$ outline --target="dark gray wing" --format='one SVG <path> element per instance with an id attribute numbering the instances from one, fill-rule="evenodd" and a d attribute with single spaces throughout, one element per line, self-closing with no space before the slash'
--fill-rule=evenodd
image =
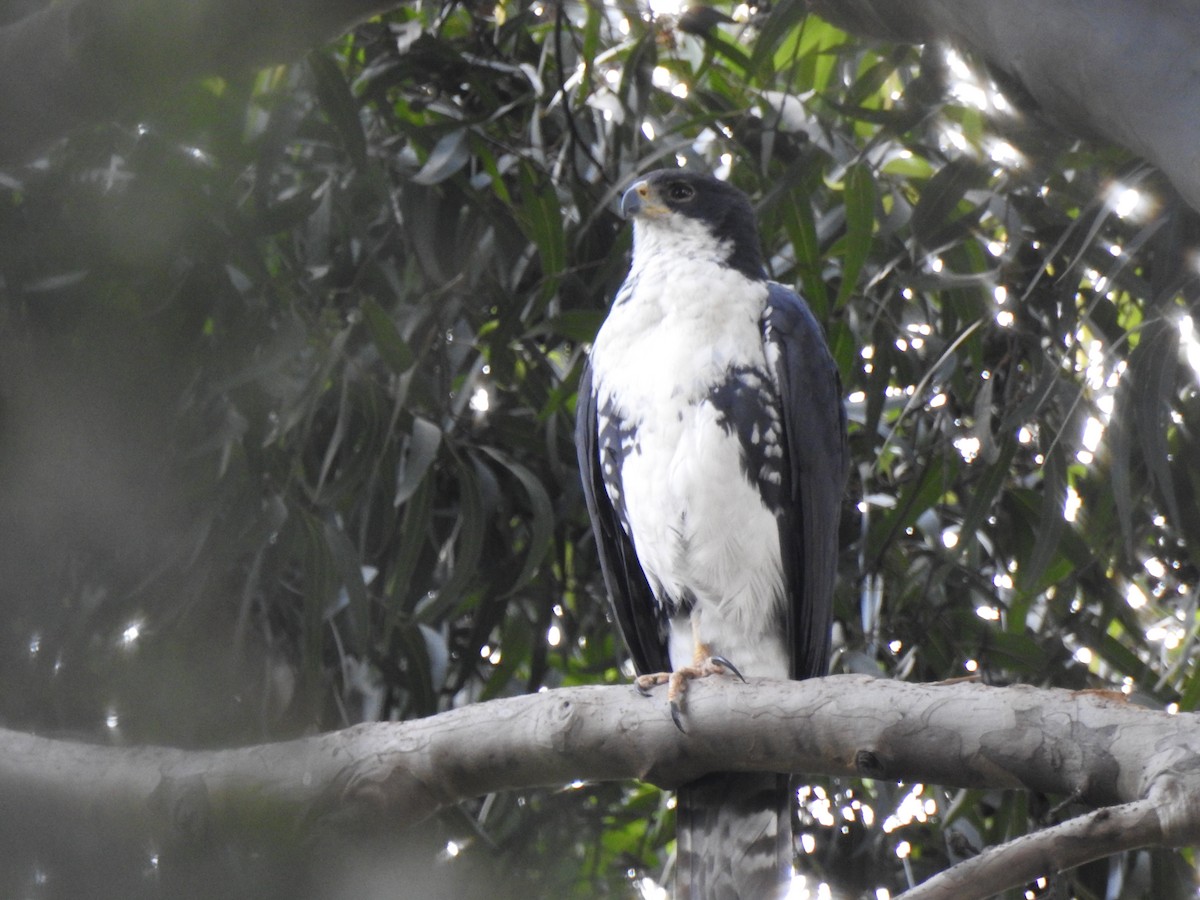
<path id="1" fill-rule="evenodd" d="M 603 480 L 602 453 L 614 454 L 615 448 L 602 448 L 599 432 L 599 419 L 590 363 L 585 363 L 578 390 L 576 417 L 576 447 L 584 495 L 597 547 L 598 557 L 604 581 L 619 629 L 629 649 L 637 671 L 642 674 L 670 670 L 667 642 L 667 623 L 637 559 L 633 545 L 610 500 Z M 614 470 L 619 473 L 619 458 L 610 460 Z"/>
<path id="2" fill-rule="evenodd" d="M 785 286 L 771 283 L 762 325 L 770 359 L 774 357 L 784 428 L 784 498 L 780 534 L 785 589 L 788 594 L 788 626 L 793 678 L 817 677 L 826 674 L 829 660 L 833 594 L 837 571 L 839 516 L 849 468 L 845 413 L 839 375 L 818 322 L 800 296 Z"/>

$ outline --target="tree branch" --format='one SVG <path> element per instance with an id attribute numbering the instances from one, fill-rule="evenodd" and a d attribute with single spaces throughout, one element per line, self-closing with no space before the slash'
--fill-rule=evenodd
<path id="1" fill-rule="evenodd" d="M 179 86 L 201 76 L 226 74 L 291 60 L 367 18 L 401 4 L 394 0 L 137 0 L 70 0 L 52 3 L 0 30 L 0 161 L 17 162 L 78 125 L 149 107 Z"/>
<path id="2" fill-rule="evenodd" d="M 1156 802 L 1152 800 L 1141 800 L 1114 807 L 1102 808 L 1052 827 L 1017 838 L 1003 845 L 986 849 L 977 856 L 958 864 L 900 895 L 896 900 L 961 900 L 965 897 L 990 897 L 1010 888 L 1029 883 L 1049 873 L 1064 871 L 1113 853 L 1164 843 Z"/>
<path id="3" fill-rule="evenodd" d="M 1200 42 L 1200 20 L 1190 0 L 1154 0 L 1133 4 L 1117 0 L 1082 0 L 1051 4 L 1028 0 L 809 0 L 813 9 L 831 22 L 856 33 L 911 43 L 942 41 L 965 46 L 1014 79 L 1062 127 L 1115 142 L 1158 166 L 1193 207 L 1200 209 L 1200 70 L 1190 63 Z"/>
<path id="4" fill-rule="evenodd" d="M 717 769 L 861 776 L 976 788 L 1024 788 L 1050 794 L 1073 795 L 1093 805 L 1132 804 L 1034 835 L 1027 849 L 993 851 L 973 864 L 992 871 L 1024 872 L 1075 864 L 1073 842 L 1081 828 L 1090 840 L 1117 822 L 1138 846 L 1148 840 L 1174 845 L 1200 842 L 1200 723 L 1192 716 L 1174 716 L 1114 701 L 1103 694 L 969 684 L 911 684 L 857 676 L 838 676 L 801 682 L 706 680 L 688 688 L 687 735 L 674 728 L 661 695 L 647 700 L 628 687 L 570 688 L 468 706 L 420 721 L 367 724 L 302 740 L 220 751 L 103 747 L 0 731 L 0 797 L 33 840 L 41 830 L 62 840 L 64 829 L 76 828 L 142 845 L 175 846 L 192 834 L 252 835 L 260 843 L 266 830 L 292 837 L 317 827 L 327 832 L 411 825 L 454 803 L 493 792 L 587 780 L 645 779 L 670 787 Z"/>

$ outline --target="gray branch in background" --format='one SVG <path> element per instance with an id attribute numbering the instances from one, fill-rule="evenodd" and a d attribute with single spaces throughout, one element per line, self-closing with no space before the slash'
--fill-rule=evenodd
<path id="1" fill-rule="evenodd" d="M 967 49 L 1016 80 L 1044 111 L 1045 117 L 1063 129 L 1117 143 L 1160 168 L 1192 207 L 1200 210 L 1200 15 L 1191 0 L 1067 0 L 1049 3 L 1032 0 L 808 0 L 812 9 L 829 21 L 855 34 L 908 43 L 944 42 Z"/>
<path id="2" fill-rule="evenodd" d="M 956 865 L 898 896 L 895 900 L 961 900 L 966 897 L 992 897 L 1009 888 L 1030 883 L 1049 873 L 1064 871 L 1105 856 L 1162 842 L 1162 829 L 1155 800 L 1143 800 L 1112 807 L 1106 807 L 1015 839 L 1001 846 L 988 848 L 977 856 Z"/>

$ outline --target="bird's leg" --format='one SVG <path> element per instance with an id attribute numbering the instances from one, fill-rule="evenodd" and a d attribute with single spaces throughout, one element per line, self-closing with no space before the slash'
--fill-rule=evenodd
<path id="1" fill-rule="evenodd" d="M 669 686 L 667 696 L 670 707 L 672 719 L 680 731 L 685 731 L 682 724 L 682 704 L 688 680 L 731 672 L 744 682 L 745 678 L 735 665 L 723 656 L 713 654 L 709 645 L 700 640 L 696 624 L 693 619 L 694 650 L 692 665 L 679 667 L 672 672 L 662 672 L 638 676 L 635 681 L 636 688 L 644 695 L 648 695 L 650 687 L 665 683 Z"/>

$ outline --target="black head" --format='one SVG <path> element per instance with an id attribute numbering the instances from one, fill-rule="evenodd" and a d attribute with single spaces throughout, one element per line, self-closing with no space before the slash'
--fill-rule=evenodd
<path id="1" fill-rule="evenodd" d="M 681 169 L 655 171 L 636 181 L 624 194 L 621 205 L 622 214 L 643 223 L 646 228 L 670 229 L 679 225 L 681 218 L 703 223 L 707 232 L 722 246 L 725 256 L 722 262 L 752 278 L 760 279 L 764 277 L 761 249 L 752 207 L 746 195 L 732 185 L 708 175 Z"/>

